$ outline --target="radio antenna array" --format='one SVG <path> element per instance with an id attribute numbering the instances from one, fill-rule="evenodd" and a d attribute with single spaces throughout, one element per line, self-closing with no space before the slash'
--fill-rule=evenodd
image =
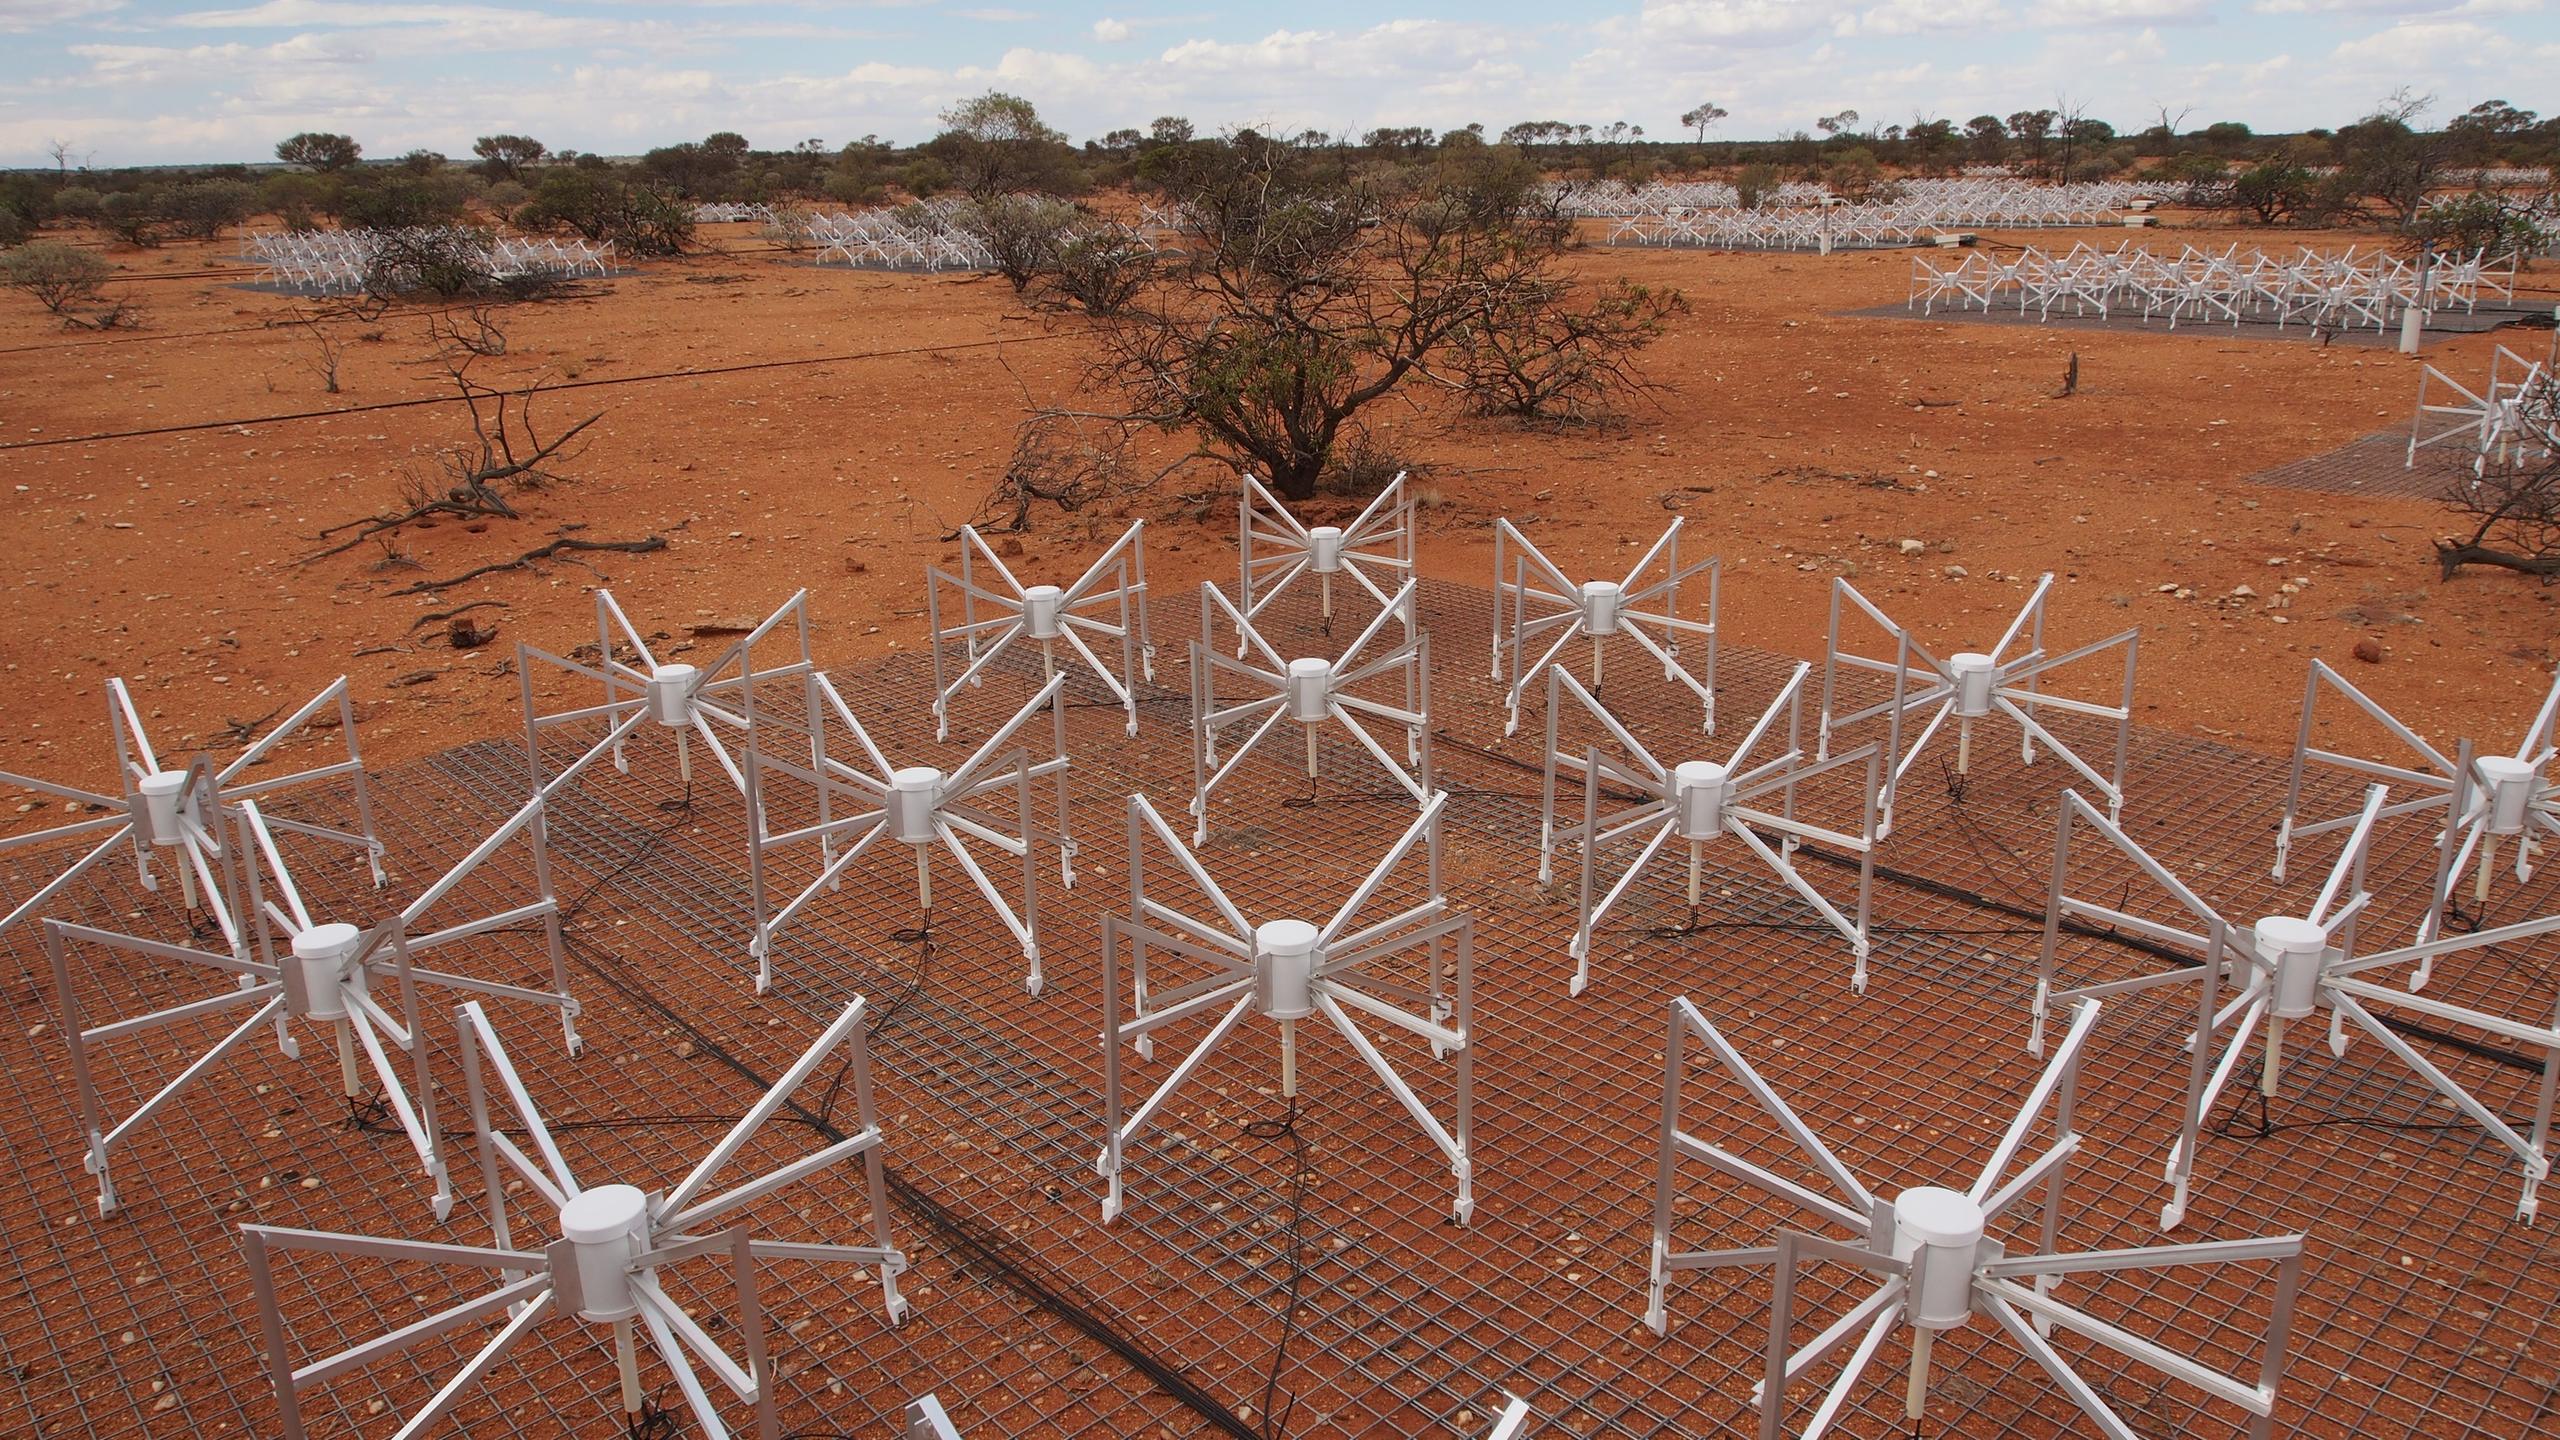
<path id="1" fill-rule="evenodd" d="M 892 765 L 825 674 L 812 670 L 807 680 L 811 716 L 809 767 L 760 753 L 757 764 L 797 779 L 816 795 L 816 821 L 776 833 L 758 810 L 752 850 L 759 858 L 780 847 L 817 840 L 821 855 L 819 872 L 799 894 L 768 916 L 758 904 L 757 932 L 750 949 L 757 961 L 757 991 L 771 988 L 773 939 L 822 892 L 840 888 L 845 870 L 883 839 L 905 844 L 913 853 L 917 898 L 929 932 L 933 907 L 931 853 L 938 846 L 948 852 L 1021 948 L 1028 966 L 1026 989 L 1036 996 L 1044 986 L 1038 942 L 1037 847 L 1045 843 L 1057 850 L 1063 885 L 1074 885 L 1064 774 L 1071 761 L 1063 752 L 1036 761 L 1014 737 L 1043 708 L 1054 709 L 1068 676 L 1057 673 L 963 763 L 949 773 L 930 765 Z M 1022 901 L 1017 909 L 968 847 L 973 840 L 1020 864 Z M 1046 826 L 1034 820 L 1033 785 L 1055 778 L 1054 809 Z M 835 758 L 829 748 L 830 724 L 841 728 L 863 766 Z M 997 808 L 1011 790 L 1010 818 Z"/>
<path id="2" fill-rule="evenodd" d="M 1305 737 L 1305 769 L 1311 794 L 1318 780 L 1318 730 L 1328 722 L 1341 728 L 1382 767 L 1391 781 L 1419 805 L 1427 802 L 1431 784 L 1429 716 L 1429 638 L 1415 626 L 1416 588 L 1408 580 L 1337 658 L 1305 657 L 1285 661 L 1247 615 L 1213 585 L 1202 584 L 1201 638 L 1191 652 L 1195 844 L 1207 841 L 1211 797 L 1245 759 L 1287 720 L 1300 726 Z M 1231 659 L 1212 648 L 1212 616 L 1222 612 L 1244 637 L 1247 659 Z M 1403 728 L 1406 760 L 1398 763 L 1361 722 L 1361 716 Z M 1408 638 L 1369 659 L 1369 648 L 1392 621 L 1403 619 Z M 1401 684 L 1400 705 L 1368 698 L 1353 691 L 1388 680 Z M 1229 704 L 1220 695 L 1220 676 L 1243 682 L 1250 698 Z M 1250 724 L 1252 728 L 1221 762 L 1216 750 L 1222 734 Z"/>
<path id="3" fill-rule="evenodd" d="M 1394 609 L 1393 595 L 1414 578 L 1415 509 L 1407 492 L 1405 475 L 1401 472 L 1346 526 L 1304 526 L 1259 479 L 1243 474 L 1239 508 L 1240 579 L 1237 657 L 1246 656 L 1245 626 L 1261 621 L 1265 611 L 1303 578 L 1312 577 L 1317 587 L 1321 631 L 1329 636 L 1337 605 L 1337 579 L 1344 579 L 1386 611 Z M 1404 617 L 1407 640 L 1416 633 L 1417 617 L 1408 611 Z"/>
<path id="4" fill-rule="evenodd" d="M 1148 628 L 1143 519 L 1118 538 L 1077 580 L 1066 586 L 1022 584 L 973 526 L 962 526 L 959 575 L 929 567 L 927 592 L 936 696 L 933 708 L 938 740 L 949 738 L 949 704 L 963 687 L 976 687 L 999 658 L 1018 647 L 1037 647 L 1044 682 L 1078 661 L 1126 711 L 1126 734 L 1138 734 L 1136 683 L 1154 679 L 1154 647 Z M 942 592 L 956 591 L 958 619 L 947 624 Z M 1116 667 L 1094 650 L 1088 635 L 1117 650 Z M 947 677 L 946 651 L 958 651 L 959 671 Z M 1058 749 L 1064 753 L 1064 712 L 1060 703 Z M 994 575 L 992 581 L 979 580 L 979 561 Z"/>
<path id="5" fill-rule="evenodd" d="M 130 845 L 143 889 L 157 891 L 154 850 L 168 850 L 187 912 L 207 911 L 233 959 L 246 959 L 248 940 L 221 876 L 229 862 L 224 852 L 227 817 L 240 802 L 341 778 L 347 780 L 359 828 L 351 832 L 283 816 L 269 817 L 271 827 L 354 846 L 365 854 L 377 888 L 386 881 L 346 678 L 341 676 L 229 762 L 216 768 L 208 757 L 164 769 L 123 679 L 107 680 L 108 711 L 122 789 L 110 795 L 0 770 L 0 780 L 109 814 L 0 838 L 0 852 L 101 835 L 92 850 L 0 918 L 0 936 L 43 908 L 121 846 Z M 343 759 L 254 781 L 239 778 L 333 707 L 345 749 Z"/>
<path id="6" fill-rule="evenodd" d="M 1822 1434 L 1837 1420 L 1889 1336 L 1907 1329 L 1909 1353 L 1904 1412 L 1916 1435 L 1926 1413 L 1934 1338 L 1984 1316 L 2034 1361 L 2106 1435 L 2135 1433 L 2047 1337 L 2056 1327 L 2248 1412 L 2253 1440 L 2270 1437 L 2302 1262 L 2303 1237 L 2293 1236 L 2088 1252 L 2058 1250 L 2065 1169 L 2083 1142 L 2072 1126 L 2077 1070 L 2100 1007 L 2082 1001 L 2060 1046 L 1978 1174 L 1963 1189 L 1921 1184 L 1887 1198 L 1864 1184 L 1685 997 L 1671 1005 L 1647 1323 L 1658 1336 L 1668 1330 L 1667 1289 L 1674 1273 L 1776 1263 L 1765 1374 L 1757 1389 L 1762 1440 L 1783 1434 L 1790 1389 L 1845 1346 L 1850 1352 L 1803 1433 Z M 2276 1263 L 2275 1291 L 2254 1381 L 2234 1377 L 2055 1297 L 2065 1277 L 2265 1261 Z M 1694 1160 L 1813 1216 L 1816 1226 L 1853 1237 L 1844 1241 L 1788 1226 L 1777 1231 L 1772 1245 L 1709 1252 L 1671 1249 L 1677 1166 Z M 1820 1180 L 1803 1185 L 1680 1128 L 1684 1048 L 1694 1037 L 1795 1145 Z M 1800 1269 L 1820 1261 L 1863 1270 L 1875 1288 L 1801 1349 L 1789 1350 Z M 2040 1212 L 2030 1252 L 2013 1255 L 1986 1231 L 2021 1202 Z M 2039 1127 L 2052 1135 L 2041 1155 L 2016 1166 Z"/>
<path id="7" fill-rule="evenodd" d="M 1251 1017 L 1277 1025 L 1281 1093 L 1293 1107 L 1298 1097 L 1298 1023 L 1320 1019 L 1343 1038 L 1447 1160 L 1456 1183 L 1453 1213 L 1462 1226 L 1472 1218 L 1472 919 L 1452 912 L 1441 890 L 1440 818 L 1448 797 L 1438 793 L 1326 922 L 1282 917 L 1251 925 L 1143 795 L 1129 797 L 1130 913 L 1105 917 L 1103 938 L 1105 1135 L 1096 1170 L 1109 1184 L 1101 1213 L 1106 1224 L 1121 1213 L 1127 1150 L 1168 1102 Z M 1453 1066 L 1455 1116 L 1444 1125 L 1360 1027 L 1354 1012 L 1418 1037 Z M 1151 1060 L 1156 1029 L 1214 1013 L 1211 1027 L 1144 1103 L 1124 1111 L 1123 1046 Z M 1149 896 L 1146 846 L 1149 836 L 1206 901 L 1207 915 L 1189 915 Z M 1424 861 L 1423 899 L 1382 917 L 1370 918 L 1371 903 L 1397 871 L 1417 855 Z M 1165 985 L 1150 964 L 1151 954 L 1162 954 L 1194 977 Z M 1423 975 L 1418 983 L 1387 965 L 1419 952 Z M 1123 964 L 1131 982 L 1130 1000 L 1123 1004 Z"/>
<path id="8" fill-rule="evenodd" d="M 2438 937 L 2467 870 L 2473 875 L 2472 903 L 2487 903 L 2502 843 L 2512 847 L 2513 872 L 2519 884 L 2531 880 L 2533 853 L 2551 842 L 2536 835 L 2560 835 L 2560 787 L 2546 773 L 2559 750 L 2560 675 L 2512 755 L 2475 756 L 2468 741 L 2451 760 L 2323 661 L 2310 666 L 2273 870 L 2274 879 L 2284 880 L 2293 841 L 2349 828 L 2359 823 L 2361 811 L 2304 822 L 2305 776 L 2313 761 L 2417 793 L 2417 798 L 2392 802 L 2380 813 L 2383 820 L 2416 813 L 2435 816 L 2439 838 L 2439 865 L 2432 901 L 2415 937 L 2422 942 Z M 2376 761 L 2319 747 L 2314 741 L 2317 705 L 2324 691 L 2334 691 L 2406 747 L 2416 764 Z"/>
<path id="9" fill-rule="evenodd" d="M 1508 671 L 1505 736 L 1518 730 L 1520 701 L 1543 670 L 1568 664 L 1563 652 L 1577 637 L 1590 639 L 1590 691 L 1603 690 L 1603 659 L 1608 639 L 1622 636 L 1662 664 L 1664 679 L 1688 689 L 1701 702 L 1705 732 L 1714 733 L 1720 559 L 1712 557 L 1683 564 L 1678 553 L 1683 521 L 1676 517 L 1621 580 L 1572 581 L 1505 517 L 1495 531 L 1495 594 L 1491 678 L 1500 683 Z M 1702 622 L 1680 615 L 1680 586 L 1705 575 L 1706 619 Z M 1699 641 L 1704 665 L 1695 673 L 1684 664 L 1682 637 Z M 1660 630 L 1659 638 L 1645 633 L 1648 626 Z"/>
<path id="10" fill-rule="evenodd" d="M 890 1323 L 902 1321 L 909 1307 L 895 1283 L 908 1262 L 890 1240 L 883 1153 L 862 1026 L 866 1003 L 857 999 L 672 1190 L 657 1193 L 623 1183 L 583 1186 L 556 1143 L 476 1000 L 458 1011 L 465 1077 L 495 1244 L 481 1247 L 250 1225 L 241 1228 L 285 1440 L 303 1440 L 302 1396 L 323 1381 L 400 1353 L 422 1342 L 505 1316 L 503 1326 L 402 1426 L 402 1436 L 422 1434 L 450 1413 L 470 1390 L 541 1325 L 564 1312 L 610 1334 L 625 1415 L 635 1434 L 649 1406 L 641 1390 L 637 1330 L 671 1373 L 697 1424 L 712 1438 L 729 1434 L 695 1365 L 697 1360 L 753 1413 L 762 1440 L 781 1436 L 755 1265 L 774 1260 L 877 1266 Z M 319 1252 L 465 1268 L 502 1277 L 495 1289 L 324 1359 L 294 1366 L 273 1273 L 274 1255 Z M 856 1246 L 759 1240 L 745 1223 L 710 1228 L 752 1202 L 857 1158 L 864 1163 L 873 1244 Z M 816 1071 L 843 1050 L 857 1113 L 855 1131 L 800 1159 L 715 1193 L 711 1185 Z M 745 1354 L 743 1364 L 661 1286 L 661 1272 L 696 1258 L 718 1261 L 729 1272 Z M 516 1249 L 505 1196 L 509 1173 L 555 1211 L 557 1236 L 531 1249 Z M 492 1123 L 493 1100 L 512 1109 L 530 1151 Z"/>
<path id="11" fill-rule="evenodd" d="M 85 1167 L 99 1178 L 101 1215 L 119 1205 L 110 1167 L 112 1154 L 263 1026 L 272 1025 L 280 1052 L 290 1060 L 301 1054 L 291 1021 L 326 1024 L 333 1033 L 343 1091 L 352 1106 L 364 1097 L 362 1070 L 369 1067 L 389 1110 L 410 1140 L 435 1189 L 433 1206 L 440 1220 L 451 1210 L 453 1192 L 438 1149 L 433 1092 L 418 1027 L 418 989 L 425 986 L 558 1009 L 570 1054 L 581 1048 L 554 901 L 548 896 L 465 921 L 432 925 L 428 914 L 522 825 L 522 812 L 406 907 L 366 929 L 315 913 L 276 839 L 277 822 L 250 799 L 236 806 L 237 886 L 255 926 L 255 958 L 241 958 L 51 919 L 44 922 L 47 952 L 62 1010 L 75 1096 L 85 1126 Z M 68 958 L 75 943 L 184 965 L 228 977 L 232 988 L 130 1018 L 90 1026 Z M 102 1045 L 178 1023 L 247 1008 L 248 1016 L 123 1120 L 108 1124 L 96 1080 Z M 549 943 L 553 985 L 549 992 L 416 965 L 417 958 L 480 935 L 538 920 Z M 407 1056 L 410 1074 L 405 1080 L 391 1052 Z M 396 995 L 397 1016 L 378 996 Z"/>
<path id="12" fill-rule="evenodd" d="M 2058 655 L 2048 655 L 2044 645 L 2045 608 L 2055 577 L 2047 572 L 1990 652 L 1957 652 L 1942 662 L 1841 577 L 1833 582 L 1824 676 L 1819 754 L 1827 756 L 1834 737 L 1853 725 L 1881 717 L 1887 726 L 1885 752 L 1889 765 L 1879 838 L 1889 835 L 1902 782 L 1916 759 L 1952 716 L 1957 725 L 1957 785 L 1969 777 L 1975 722 L 2000 714 L 2020 727 L 2022 763 L 2033 764 L 2040 743 L 2108 800 L 2111 816 L 2121 813 L 2139 629 L 2132 629 Z M 2121 647 L 2124 658 L 2120 702 L 2111 706 L 2042 693 L 2039 683 L 2052 672 Z M 2103 775 L 2055 736 L 2039 718 L 2046 709 L 2113 722 L 2116 750 L 2109 773 Z M 1843 604 L 1879 627 L 1892 644 L 1892 659 L 1861 655 L 1842 647 Z M 1843 668 L 1892 677 L 1889 697 L 1843 714 L 1839 675 Z M 1906 749 L 1902 741 L 1907 716 L 1930 711 L 1928 720 Z M 2024 633 L 2026 649 L 2011 652 Z"/>
<path id="13" fill-rule="evenodd" d="M 1799 744 L 1802 693 L 1811 666 L 1801 662 L 1750 731 L 1723 762 L 1688 760 L 1665 766 L 1564 667 L 1550 667 L 1542 791 L 1540 885 L 1553 884 L 1553 856 L 1559 845 L 1577 846 L 1580 854 L 1576 931 L 1569 951 L 1577 963 L 1568 994 L 1580 995 L 1588 984 L 1594 931 L 1674 840 L 1686 846 L 1687 901 L 1693 921 L 1702 897 L 1702 869 L 1707 845 L 1730 836 L 1765 865 L 1849 943 L 1854 960 L 1852 989 L 1864 992 L 1870 946 L 1868 924 L 1879 801 L 1880 752 L 1873 743 L 1822 761 L 1809 761 Z M 1853 833 L 1812 824 L 1797 816 L 1797 790 L 1823 774 L 1862 766 L 1865 778 L 1858 830 Z M 1811 839 L 1858 858 L 1859 881 L 1853 918 L 1818 891 L 1791 862 L 1795 847 Z M 1559 724 L 1568 696 L 1621 747 L 1624 761 L 1591 744 L 1582 758 L 1567 754 L 1559 740 Z M 1595 905 L 1592 886 L 1600 847 L 1650 831 L 1639 853 Z M 1580 823 L 1558 828 L 1555 811 L 1559 771 L 1580 769 L 1584 792 Z M 1754 763 L 1753 754 L 1783 718 L 1785 751 Z M 1602 813 L 1604 785 L 1618 808 Z M 1774 848 L 1761 832 L 1778 837 Z"/>
<path id="14" fill-rule="evenodd" d="M 2164 1170 L 2175 1191 L 2161 1216 L 2162 1229 L 2175 1229 L 2185 1216 L 2202 1127 L 2259 1037 L 2259 1095 L 2272 1100 L 2283 1080 L 2289 1026 L 2326 1017 L 2329 1049 L 2343 1055 L 2352 1025 L 2378 1042 L 2427 1086 L 2517 1156 L 2524 1176 L 2517 1216 L 2532 1219 L 2539 1185 L 2548 1173 L 2547 1147 L 2555 1079 L 2560 1077 L 2560 1024 L 2524 1022 L 2381 983 L 2385 972 L 2560 930 L 2560 915 L 2359 956 L 2355 948 L 2357 922 L 2373 898 L 2362 884 L 2374 826 L 2388 807 L 2385 787 L 2371 786 L 2344 848 L 2307 913 L 2264 917 L 2246 926 L 2224 918 L 2075 791 L 2064 792 L 2035 996 L 2030 1052 L 2040 1054 L 2050 1008 L 2181 984 L 2197 985 L 2196 1025 L 2188 1040 L 2189 1078 L 2181 1125 Z M 2434 1025 L 2455 1025 L 2542 1051 L 2542 1075 L 2529 1137 L 2427 1059 L 2368 1006 L 2406 1012 Z M 2056 989 L 2055 962 L 2065 920 L 2115 929 L 2195 955 L 2198 964 L 2120 980 Z M 2071 892 L 2074 831 L 2082 826 L 2149 878 L 2184 916 L 2186 924 L 2162 924 Z"/>

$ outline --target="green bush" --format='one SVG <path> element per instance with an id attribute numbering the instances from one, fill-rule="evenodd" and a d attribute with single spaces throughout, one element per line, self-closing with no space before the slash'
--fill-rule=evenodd
<path id="1" fill-rule="evenodd" d="M 53 196 L 51 209 L 55 218 L 75 222 L 88 222 L 97 219 L 102 196 L 97 190 L 83 186 L 67 186 Z"/>
<path id="2" fill-rule="evenodd" d="M 565 227 L 592 241 L 610 241 L 627 254 L 643 256 L 680 255 L 692 242 L 693 228 L 690 205 L 654 185 L 630 183 L 614 170 L 580 166 L 546 169 L 532 201 L 515 212 L 515 224 L 531 232 Z"/>
<path id="3" fill-rule="evenodd" d="M 102 255 L 57 241 L 40 241 L 17 247 L 0 256 L 0 279 L 10 286 L 28 291 L 54 313 L 62 313 L 72 302 L 95 298 L 103 284 L 112 276 L 113 267 Z"/>
<path id="4" fill-rule="evenodd" d="M 257 188 L 243 181 L 212 179 L 175 186 L 164 197 L 163 210 L 173 225 L 188 236 L 207 241 L 217 238 L 223 229 L 242 223 L 254 212 L 259 196 Z"/>
<path id="5" fill-rule="evenodd" d="M 98 216 L 100 223 L 117 237 L 139 247 L 149 247 L 158 244 L 158 228 L 164 218 L 154 195 L 138 191 L 124 191 L 105 195 L 100 202 Z"/>

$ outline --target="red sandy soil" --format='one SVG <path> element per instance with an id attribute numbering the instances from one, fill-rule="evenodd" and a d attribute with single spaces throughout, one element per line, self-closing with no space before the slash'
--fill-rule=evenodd
<path id="1" fill-rule="evenodd" d="M 516 641 L 564 652 L 593 636 L 590 589 L 605 579 L 646 634 L 756 618 L 805 585 L 822 661 L 846 664 L 924 642 L 922 575 L 1000 473 L 1030 402 L 1077 403 L 1087 347 L 1072 322 L 1031 313 L 1000 280 L 826 271 L 765 253 L 737 226 L 731 253 L 643 267 L 583 299 L 507 311 L 508 352 L 484 373 L 589 382 L 540 402 L 550 428 L 601 412 L 568 483 L 523 496 L 524 519 L 405 532 L 396 569 L 373 546 L 305 565 L 319 529 L 393 506 L 402 476 L 469 432 L 451 403 L 288 421 L 254 419 L 444 394 L 417 314 L 333 324 L 345 343 L 341 394 L 325 394 L 289 298 L 245 290 L 228 246 L 114 254 L 148 327 L 128 335 L 68 332 L 23 294 L 0 295 L 0 443 L 238 419 L 193 432 L 0 451 L 12 603 L 0 640 L 11 695 L 0 768 L 114 789 L 102 694 L 108 676 L 128 677 L 163 749 L 230 748 L 226 727 L 283 713 L 341 672 L 352 677 L 368 760 L 381 765 L 517 727 Z M 2507 573 L 2438 579 L 2429 543 L 2456 523 L 2430 503 L 2266 489 L 2243 477 L 2408 420 L 2417 362 L 2371 347 L 2234 339 L 2226 333 L 2116 334 L 1844 317 L 1906 295 L 1908 254 L 1774 255 L 1592 250 L 1574 268 L 1680 288 L 1694 307 L 1642 361 L 1668 389 L 1617 432 L 1546 433 L 1396 405 L 1386 433 L 1420 473 L 1424 574 L 1489 584 L 1492 518 L 1509 514 L 1570 572 L 1621 573 L 1679 505 L 1700 551 L 1726 556 L 1722 618 L 1727 642 L 1820 657 L 1829 580 L 1840 573 L 1937 649 L 1988 648 L 2041 571 L 2059 573 L 2049 637 L 2057 650 L 2139 624 L 2142 720 L 2272 751 L 2290 746 L 2307 660 L 2325 657 L 2432 737 L 2513 736 L 2551 681 L 2556 591 Z M 1233 483 L 1200 466 L 1145 499 L 1158 641 L 1178 643 L 1196 622 L 1192 587 L 1234 575 Z M 386 592 L 519 554 L 567 524 L 598 540 L 666 535 L 665 551 L 516 570 L 417 597 Z M 1041 511 L 1014 566 L 1027 580 L 1071 578 L 1124 520 Z M 483 599 L 497 644 L 457 653 L 417 617 Z M 2347 243 L 2354 238 L 2171 230 L 2146 243 Z M 2431 346 L 2426 358 L 2458 375 L 2485 373 L 2494 336 Z M 869 352 L 872 358 L 600 386 L 658 372 Z M 5 795 L 0 820 L 31 823 L 52 807 Z M 2080 355 L 2080 393 L 2054 398 L 2070 353 Z M 2008 239 L 2064 247 L 2080 236 L 2057 232 Z M 2378 665 L 2348 658 L 2367 637 L 2383 647 Z"/>

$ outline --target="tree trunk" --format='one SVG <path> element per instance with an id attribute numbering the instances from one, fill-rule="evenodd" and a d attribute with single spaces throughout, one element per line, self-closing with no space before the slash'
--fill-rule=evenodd
<path id="1" fill-rule="evenodd" d="M 2504 568 L 2547 579 L 2560 575 L 2560 554 L 2520 554 L 2473 543 L 2440 543 L 2435 550 L 2443 579 L 2451 580 L 2464 565 L 2479 565 Z"/>

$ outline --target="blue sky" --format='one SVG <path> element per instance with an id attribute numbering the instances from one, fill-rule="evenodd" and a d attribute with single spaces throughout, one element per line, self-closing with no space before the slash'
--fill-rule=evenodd
<path id="1" fill-rule="evenodd" d="M 275 140 L 302 128 L 351 132 L 376 156 L 422 147 L 462 156 L 476 134 L 529 132 L 553 145 L 622 154 L 730 128 L 772 149 L 814 137 L 835 145 L 867 133 L 912 143 L 950 102 L 995 87 L 1024 95 L 1076 139 L 1178 113 L 1208 131 L 1247 123 L 1293 131 L 1550 119 L 1677 133 L 1679 113 L 1706 99 L 1730 110 L 1719 136 L 1781 135 L 1845 107 L 1875 124 L 2072 104 L 2131 129 L 2169 113 L 2280 130 L 2346 122 L 2401 86 L 2435 97 L 2438 120 L 2489 97 L 2547 112 L 2560 104 L 2560 26 L 2545 0 L 1628 0 L 1587 5 L 1306 0 L 1283 8 L 910 0 L 665 0 L 258 0 L 218 7 L 151 0 L 0 0 L 0 165 L 45 164 L 57 138 L 100 165 L 268 158 Z"/>

